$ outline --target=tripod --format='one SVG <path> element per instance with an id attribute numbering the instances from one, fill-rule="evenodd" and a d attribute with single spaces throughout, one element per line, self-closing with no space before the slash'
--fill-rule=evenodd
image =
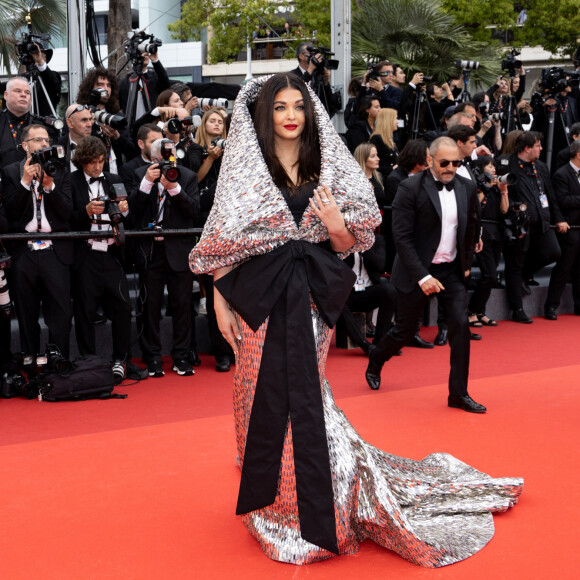
<path id="1" fill-rule="evenodd" d="M 468 87 L 470 70 L 464 68 L 462 72 L 463 76 L 464 85 L 457 101 L 460 102 L 464 102 L 471 101 L 471 95 L 468 91 Z"/>
<path id="2" fill-rule="evenodd" d="M 326 93 L 324 89 L 324 69 L 320 70 L 317 68 L 312 74 L 311 87 L 314 92 L 319 98 L 328 114 L 330 115 L 330 104 L 328 101 Z"/>
<path id="3" fill-rule="evenodd" d="M 437 125 L 429 102 L 424 88 L 421 84 L 420 90 L 415 93 L 413 107 L 413 121 L 411 129 L 411 139 L 416 141 L 419 131 L 419 117 L 422 103 L 424 103 L 434 130 L 437 130 Z"/>
<path id="4" fill-rule="evenodd" d="M 56 112 L 53 106 L 39 71 L 36 65 L 26 65 L 26 72 L 22 75 L 28 80 L 31 96 L 31 105 L 30 112 L 32 116 L 42 116 L 39 108 L 38 95 L 38 86 L 40 85 L 51 111 L 53 117 L 57 117 Z"/>
<path id="5" fill-rule="evenodd" d="M 149 100 L 149 95 L 146 86 L 146 82 L 143 71 L 143 61 L 142 56 L 133 60 L 133 71 L 129 77 L 129 90 L 126 113 L 126 116 L 129 128 L 133 125 L 136 119 L 137 105 L 137 99 L 139 98 L 139 94 L 142 94 L 145 112 L 151 111 L 151 104 Z M 143 92 L 139 91 L 141 86 L 143 86 Z"/>
<path id="6" fill-rule="evenodd" d="M 551 169 L 553 150 L 553 141 L 556 118 L 556 112 L 558 112 L 559 118 L 563 128 L 568 147 L 570 144 L 569 134 L 567 130 L 567 126 L 564 119 L 562 110 L 557 99 L 555 97 L 556 103 L 548 106 L 548 129 L 546 137 L 546 163 L 550 172 Z"/>

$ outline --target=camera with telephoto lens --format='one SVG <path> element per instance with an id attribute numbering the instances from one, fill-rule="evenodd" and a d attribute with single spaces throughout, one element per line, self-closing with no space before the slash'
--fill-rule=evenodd
<path id="1" fill-rule="evenodd" d="M 309 57 L 309 62 L 315 64 L 317 72 L 325 69 L 332 70 L 337 70 L 339 66 L 339 60 L 330 59 L 329 57 L 334 56 L 335 53 L 331 52 L 329 48 L 321 46 L 316 47 L 309 45 L 306 50 L 310 53 Z"/>
<path id="2" fill-rule="evenodd" d="M 480 61 L 474 61 L 458 59 L 455 62 L 456 67 L 459 68 L 466 70 L 475 70 L 479 69 L 480 65 Z"/>
<path id="3" fill-rule="evenodd" d="M 179 134 L 180 132 L 188 127 L 199 127 L 201 124 L 201 119 L 198 114 L 193 116 L 188 116 L 180 119 L 180 118 L 176 116 L 172 118 L 167 121 L 167 132 L 174 134 Z"/>
<path id="4" fill-rule="evenodd" d="M 98 105 L 108 102 L 109 94 L 107 90 L 103 88 L 93 88 L 89 94 L 89 107 L 94 116 L 97 123 L 101 125 L 106 125 L 116 130 L 120 130 L 127 126 L 127 119 L 121 115 L 117 115 L 109 113 L 104 110 L 98 108 Z"/>
<path id="5" fill-rule="evenodd" d="M 170 182 L 174 183 L 178 181 L 181 174 L 179 168 L 175 166 L 176 160 L 173 149 L 174 149 L 175 145 L 171 140 L 164 140 L 161 144 L 160 154 L 162 158 L 158 163 L 158 165 L 162 175 Z"/>
<path id="6" fill-rule="evenodd" d="M 551 97 L 555 97 L 559 93 L 563 91 L 568 87 L 576 88 L 580 86 L 580 71 L 567 71 L 559 67 L 551 67 L 542 70 L 540 85 L 543 91 Z"/>
<path id="7" fill-rule="evenodd" d="M 65 158 L 65 154 L 64 147 L 59 145 L 55 145 L 50 147 L 44 148 L 31 154 L 30 160 L 30 164 L 39 164 L 43 170 L 45 174 L 51 177 L 55 175 L 59 167 L 63 166 Z"/>
<path id="8" fill-rule="evenodd" d="M 9 290 L 4 269 L 10 267 L 12 263 L 12 259 L 4 249 L 0 253 L 0 318 L 10 319 L 15 311 L 9 294 Z"/>
<path id="9" fill-rule="evenodd" d="M 510 52 L 506 54 L 504 58 L 501 62 L 501 69 L 507 71 L 510 77 L 516 77 L 516 69 L 520 69 L 522 66 L 522 62 L 515 57 L 518 56 L 522 53 L 513 48 Z"/>
<path id="10" fill-rule="evenodd" d="M 478 188 L 482 193 L 486 195 L 492 190 L 493 186 L 493 182 L 495 178 L 492 173 L 482 171 L 479 167 L 473 167 L 472 170 Z"/>
<path id="11" fill-rule="evenodd" d="M 198 98 L 198 107 L 203 108 L 204 106 L 215 107 L 219 107 L 228 108 L 228 100 L 224 98 Z"/>
<path id="12" fill-rule="evenodd" d="M 214 147 L 218 147 L 222 149 L 226 149 L 225 148 L 227 141 L 225 138 L 216 138 L 211 141 L 212 146 Z"/>
<path id="13" fill-rule="evenodd" d="M 159 47 L 163 44 L 161 39 L 157 38 L 152 34 L 148 34 L 141 30 L 134 30 L 127 33 L 128 40 L 125 43 L 125 52 L 128 58 L 132 61 L 133 67 L 133 72 L 137 73 L 141 73 L 143 68 L 144 60 L 142 53 L 157 54 Z"/>
<path id="14" fill-rule="evenodd" d="M 504 217 L 504 222 L 503 233 L 505 238 L 509 241 L 514 241 L 523 237 L 528 234 L 529 218 L 526 204 L 518 201 L 510 201 L 508 211 Z"/>

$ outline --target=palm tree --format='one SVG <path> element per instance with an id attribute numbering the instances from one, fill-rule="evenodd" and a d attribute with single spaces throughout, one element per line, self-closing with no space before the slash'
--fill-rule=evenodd
<path id="1" fill-rule="evenodd" d="M 11 73 L 12 65 L 18 70 L 18 59 L 13 48 L 23 32 L 27 32 L 27 16 L 30 15 L 33 34 L 43 33 L 60 34 L 66 29 L 66 0 L 3 0 L 0 4 L 0 66 L 4 67 Z"/>
<path id="2" fill-rule="evenodd" d="M 352 76 L 364 75 L 367 61 L 389 60 L 400 65 L 412 74 L 419 71 L 434 76 L 438 79 L 446 79 L 459 71 L 455 64 L 456 59 L 480 61 L 481 67 L 473 72 L 469 79 L 477 84 L 489 85 L 494 82 L 499 70 L 500 58 L 497 45 L 474 41 L 463 27 L 457 24 L 453 16 L 445 12 L 437 0 L 362 0 L 353 16 L 352 35 Z"/>

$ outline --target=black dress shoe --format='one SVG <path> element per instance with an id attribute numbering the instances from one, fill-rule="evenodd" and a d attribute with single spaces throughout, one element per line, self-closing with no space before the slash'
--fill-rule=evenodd
<path id="1" fill-rule="evenodd" d="M 190 349 L 187 354 L 187 359 L 189 363 L 193 366 L 199 366 L 201 365 L 201 361 L 195 349 Z"/>
<path id="2" fill-rule="evenodd" d="M 430 349 L 434 348 L 434 344 L 425 340 L 418 334 L 416 334 L 411 340 L 408 344 L 408 346 L 409 346 L 426 349 Z"/>
<path id="3" fill-rule="evenodd" d="M 444 346 L 447 344 L 448 338 L 448 330 L 444 329 L 440 329 L 434 341 L 434 345 L 439 346 Z"/>
<path id="4" fill-rule="evenodd" d="M 486 407 L 474 401 L 469 395 L 460 396 L 452 395 L 448 395 L 448 407 L 461 409 L 468 412 L 477 413 L 486 413 Z"/>
<path id="5" fill-rule="evenodd" d="M 365 339 L 359 346 L 368 357 L 372 349 L 374 349 L 374 345 Z"/>
<path id="6" fill-rule="evenodd" d="M 369 358 L 369 363 L 365 372 L 365 376 L 367 383 L 372 390 L 378 390 L 380 387 L 382 366 L 377 365 L 373 363 L 372 356 L 374 349 L 374 347 L 371 351 Z"/>
<path id="7" fill-rule="evenodd" d="M 470 332 L 470 340 L 478 341 L 482 339 L 482 336 L 479 334 Z"/>
<path id="8" fill-rule="evenodd" d="M 544 312 L 544 318 L 547 320 L 557 320 L 557 316 L 555 307 L 551 306 L 546 306 Z"/>
<path id="9" fill-rule="evenodd" d="M 141 368 L 135 364 L 131 362 L 127 362 L 125 367 L 126 377 L 131 380 L 137 380 L 137 381 L 146 379 L 150 376 L 147 368 Z"/>
<path id="10" fill-rule="evenodd" d="M 231 364 L 229 358 L 230 357 L 224 356 L 216 360 L 216 371 L 219 372 L 229 372 L 231 367 Z"/>
<path id="11" fill-rule="evenodd" d="M 512 316 L 512 320 L 515 322 L 527 324 L 531 323 L 534 321 L 532 319 L 528 317 L 523 308 L 518 308 L 513 311 Z"/>
<path id="12" fill-rule="evenodd" d="M 524 281 L 523 283 L 522 281 L 522 290 L 525 295 L 531 295 L 531 289 L 528 283 L 529 282 Z"/>

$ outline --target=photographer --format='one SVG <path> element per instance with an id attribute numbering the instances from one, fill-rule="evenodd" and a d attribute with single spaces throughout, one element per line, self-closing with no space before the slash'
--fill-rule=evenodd
<path id="1" fill-rule="evenodd" d="M 471 327 L 497 326 L 497 322 L 489 318 L 485 313 L 486 305 L 497 278 L 497 268 L 503 246 L 503 238 L 501 228 L 502 216 L 507 213 L 509 207 L 508 184 L 498 182 L 496 166 L 492 156 L 482 156 L 473 162 L 472 169 L 478 188 L 478 196 L 480 208 L 480 217 L 482 221 L 482 235 L 483 247 L 481 251 L 475 254 L 481 275 L 468 306 L 468 320 Z"/>
<path id="2" fill-rule="evenodd" d="M 374 65 L 372 65 L 363 77 L 363 81 L 358 97 L 359 101 L 366 96 L 375 96 L 379 98 L 381 108 L 390 108 L 397 109 L 401 100 L 402 92 L 398 87 L 391 86 L 391 81 L 394 75 L 394 65 L 388 61 L 382 61 Z"/>
<path id="3" fill-rule="evenodd" d="M 133 220 L 140 229 L 159 229 L 159 237 L 139 240 L 134 262 L 140 273 L 142 306 L 139 314 L 142 331 L 140 338 L 143 361 L 147 364 L 150 377 L 162 377 L 164 373 L 161 358 L 162 349 L 160 329 L 165 283 L 167 287 L 173 322 L 173 342 L 171 352 L 173 360 L 172 370 L 180 376 L 190 376 L 194 372 L 187 358 L 191 335 L 191 299 L 193 275 L 189 267 L 188 256 L 195 243 L 195 236 L 189 233 L 179 237 L 163 237 L 163 229 L 192 229 L 199 214 L 199 194 L 197 177 L 195 173 L 183 167 L 177 168 L 175 162 L 175 146 L 170 140 L 158 139 L 151 146 L 152 165 L 141 167 L 136 170 L 139 185 L 138 190 L 132 190 L 129 199 Z"/>
<path id="4" fill-rule="evenodd" d="M 21 135 L 24 128 L 32 123 L 32 118 L 30 114 L 31 96 L 29 84 L 25 78 L 17 76 L 8 80 L 4 94 L 4 100 L 6 109 L 0 110 L 0 166 L 3 167 L 26 157 L 26 153 L 21 146 Z"/>
<path id="5" fill-rule="evenodd" d="M 138 82 L 137 101 L 135 105 L 135 119 L 140 118 L 144 114 L 150 111 L 156 102 L 159 94 L 170 87 L 170 81 L 166 71 L 159 59 L 159 55 L 157 51 L 152 54 L 146 51 L 140 54 L 142 61 L 142 68 L 139 75 L 130 73 L 121 80 L 119 90 L 120 103 L 123 110 L 127 111 L 130 83 L 134 82 Z M 148 69 L 150 62 L 153 66 L 153 70 Z"/>
<path id="6" fill-rule="evenodd" d="M 40 116 L 49 116 L 54 115 L 61 97 L 61 78 L 59 74 L 49 68 L 47 63 L 50 61 L 53 53 L 52 49 L 46 49 L 38 43 L 32 43 L 36 47 L 36 51 L 31 51 L 29 54 L 33 61 L 32 67 L 28 65 L 25 75 L 31 77 L 35 86 L 35 100 L 34 113 Z M 47 100 L 44 90 L 39 85 L 41 80 L 50 100 Z"/>
<path id="7" fill-rule="evenodd" d="M 35 356 L 40 352 L 40 331 L 39 322 L 41 303 L 45 322 L 49 331 L 48 342 L 57 346 L 64 357 L 68 358 L 72 311 L 70 295 L 70 267 L 73 261 L 73 242 L 69 240 L 43 240 L 40 235 L 44 232 L 70 231 L 70 221 L 72 213 L 72 200 L 69 172 L 52 158 L 53 167 L 39 161 L 38 156 L 51 156 L 50 141 L 46 128 L 40 125 L 28 125 L 22 131 L 22 147 L 26 154 L 26 161 L 16 162 L 4 167 L 2 175 L 2 189 L 8 221 L 12 232 L 39 232 L 35 240 L 11 242 L 7 245 L 13 258 L 12 278 L 16 310 L 19 324 L 21 348 L 25 354 Z"/>
<path id="8" fill-rule="evenodd" d="M 195 135 L 195 141 L 190 148 L 189 153 L 191 168 L 196 171 L 200 186 L 201 206 L 198 227 L 203 227 L 213 205 L 215 191 L 221 167 L 223 148 L 218 145 L 218 141 L 226 139 L 226 132 L 225 121 L 221 112 L 215 109 L 210 109 L 203 115 L 202 122 Z M 219 330 L 214 308 L 214 300 L 213 277 L 207 274 L 202 274 L 198 278 L 205 291 L 207 315 L 211 342 L 211 349 L 216 361 L 216 371 L 221 372 L 226 372 L 230 370 L 233 353 L 231 348 Z"/>
<path id="9" fill-rule="evenodd" d="M 128 192 L 133 188 L 139 186 L 135 182 L 137 178 L 135 171 L 139 168 L 153 163 L 151 156 L 151 147 L 154 141 L 163 138 L 162 129 L 155 124 L 149 123 L 141 126 L 137 133 L 137 143 L 140 150 L 141 154 L 123 165 L 120 170 L 119 174 Z"/>
<path id="10" fill-rule="evenodd" d="M 79 104 L 92 106 L 95 111 L 104 111 L 111 115 L 122 116 L 119 100 L 119 84 L 116 76 L 106 69 L 100 67 L 89 70 L 79 87 L 77 98 Z M 139 150 L 130 140 L 128 130 L 124 128 L 116 129 L 105 123 L 96 123 L 93 126 L 92 134 L 102 139 L 106 146 L 108 153 L 105 168 L 113 173 L 117 173 L 123 163 L 123 155 L 127 161 L 139 155 Z"/>
<path id="11" fill-rule="evenodd" d="M 117 245 L 113 238 L 77 240 L 75 244 L 74 277 L 74 308 L 75 330 L 78 348 L 81 355 L 97 354 L 94 321 L 98 307 L 102 304 L 105 315 L 112 323 L 112 368 L 116 384 L 120 383 L 125 377 L 125 364 L 129 362 L 131 335 L 131 307 L 127 281 L 123 265 L 123 248 Z M 89 136 L 80 140 L 74 151 L 72 160 L 77 170 L 72 173 L 70 178 L 73 195 L 73 213 L 71 223 L 74 230 L 96 232 L 111 231 L 111 222 L 118 224 L 124 221 L 129 212 L 124 187 L 119 198 L 114 186 L 122 183 L 119 176 L 103 171 L 107 152 L 104 143 L 96 137 Z"/>
<path id="12" fill-rule="evenodd" d="M 298 67 L 290 72 L 297 75 L 313 88 L 317 94 L 325 108 L 331 117 L 335 112 L 333 104 L 333 93 L 330 84 L 330 70 L 323 66 L 324 59 L 322 47 L 319 51 L 309 42 L 300 42 L 296 50 L 296 54 L 298 61 Z M 318 75 L 322 75 L 322 82 L 320 86 L 315 86 L 320 79 Z"/>
<path id="13" fill-rule="evenodd" d="M 56 143 L 64 147 L 70 171 L 73 172 L 77 169 L 72 160 L 73 153 L 77 145 L 83 138 L 91 135 L 92 128 L 94 121 L 93 116 L 89 107 L 85 105 L 81 105 L 74 103 L 67 108 L 65 116 L 66 123 L 69 130 L 68 135 L 63 135 Z"/>
<path id="14" fill-rule="evenodd" d="M 566 284 L 572 275 L 572 294 L 574 305 L 574 315 L 580 315 L 580 270 L 578 257 L 580 253 L 580 231 L 576 229 L 570 229 L 567 233 L 558 236 L 562 253 L 552 271 L 544 309 L 545 318 L 549 320 L 557 320 L 556 310 L 559 305 Z M 557 171 L 552 178 L 556 198 L 567 222 L 571 225 L 580 226 L 580 140 L 576 140 L 569 146 L 569 162 Z"/>
<path id="15" fill-rule="evenodd" d="M 534 321 L 523 310 L 522 292 L 531 293 L 526 281 L 532 278 L 534 273 L 543 267 L 556 261 L 560 256 L 561 252 L 555 232 L 550 227 L 550 223 L 556 223 L 558 233 L 568 232 L 569 226 L 563 217 L 554 195 L 547 166 L 539 159 L 542 148 L 541 141 L 542 135 L 537 132 L 524 132 L 517 138 L 514 151 L 509 161 L 509 172 L 515 174 L 517 181 L 510 188 L 510 204 L 517 202 L 526 204 L 529 217 L 529 233 L 505 245 L 504 250 L 506 265 L 505 276 L 508 299 L 513 312 L 512 320 L 521 323 L 530 323 Z"/>

